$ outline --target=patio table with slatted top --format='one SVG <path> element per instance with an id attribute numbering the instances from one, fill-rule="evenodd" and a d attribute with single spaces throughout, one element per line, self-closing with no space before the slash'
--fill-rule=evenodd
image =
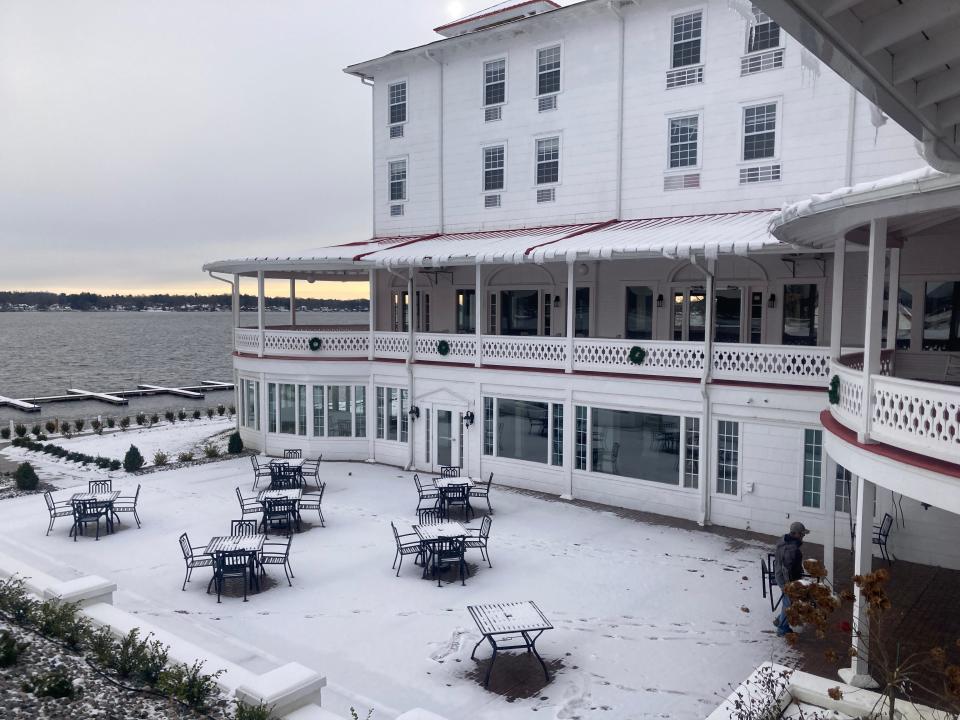
<path id="1" fill-rule="evenodd" d="M 204 550 L 204 554 L 209 555 L 213 555 L 219 552 L 240 551 L 246 551 L 250 553 L 258 553 L 262 548 L 266 536 L 262 534 L 248 535 L 218 536 L 211 539 Z"/>
<path id="2" fill-rule="evenodd" d="M 302 488 L 286 488 L 288 489 L 263 490 L 258 495 L 258 500 L 263 503 L 271 499 L 287 499 L 297 501 L 301 500 L 302 496 Z"/>
<path id="3" fill-rule="evenodd" d="M 105 504 L 112 504 L 120 495 L 120 491 L 114 491 L 110 492 L 95 493 L 87 492 L 76 493 L 71 496 L 71 502 L 84 501 L 94 501 Z"/>
<path id="4" fill-rule="evenodd" d="M 439 489 L 448 487 L 452 485 L 465 485 L 469 488 L 474 487 L 474 482 L 471 478 L 465 477 L 434 477 L 433 480 L 435 486 Z"/>
<path id="5" fill-rule="evenodd" d="M 444 522 L 434 524 L 414 525 L 413 529 L 422 541 L 436 540 L 441 537 L 466 537 L 469 533 L 463 524 L 456 522 Z"/>
<path id="6" fill-rule="evenodd" d="M 477 648 L 486 639 L 494 651 L 486 675 L 484 685 L 488 686 L 491 671 L 498 652 L 502 650 L 523 649 L 533 652 L 540 663 L 548 682 L 550 678 L 545 663 L 535 647 L 536 641 L 543 632 L 553 627 L 533 601 L 518 601 L 520 602 L 494 603 L 466 606 L 483 636 L 474 648 L 470 658 L 473 659 Z"/>
<path id="7" fill-rule="evenodd" d="M 271 458 L 269 461 L 269 465 L 286 464 L 291 467 L 301 468 L 306 458 Z"/>

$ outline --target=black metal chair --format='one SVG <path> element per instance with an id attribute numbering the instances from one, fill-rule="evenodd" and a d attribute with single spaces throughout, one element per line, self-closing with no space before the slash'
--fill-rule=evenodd
<path id="1" fill-rule="evenodd" d="M 302 459 L 302 449 L 283 449 L 283 459 Z"/>
<path id="2" fill-rule="evenodd" d="M 474 498 L 481 498 L 485 499 L 488 505 L 489 512 L 492 513 L 492 507 L 490 503 L 489 495 L 492 483 L 493 474 L 492 471 L 489 475 L 487 483 L 474 486 L 470 490 L 469 497 Z"/>
<path id="3" fill-rule="evenodd" d="M 435 540 L 429 542 L 430 564 L 433 572 L 437 578 L 438 587 L 442 586 L 440 574 L 451 566 L 457 566 L 462 585 L 465 585 L 465 576 L 467 568 L 464 557 L 465 547 L 465 537 L 448 537 L 440 536 Z"/>
<path id="4" fill-rule="evenodd" d="M 292 467 L 285 463 L 275 463 L 271 465 L 271 478 L 270 489 L 289 489 L 303 486 L 302 474 L 299 467 Z"/>
<path id="5" fill-rule="evenodd" d="M 315 460 L 305 460 L 301 466 L 300 471 L 300 475 L 304 482 L 304 484 L 309 477 L 317 488 L 320 489 L 321 483 L 319 479 L 319 470 L 322 454 Z"/>
<path id="6" fill-rule="evenodd" d="M 453 466 L 441 466 L 441 477 L 445 478 L 454 477 L 460 477 L 460 468 Z"/>
<path id="7" fill-rule="evenodd" d="M 265 535 L 272 528 L 282 524 L 285 528 L 288 534 L 299 528 L 296 511 L 296 503 L 292 500 L 285 498 L 271 498 L 264 501 L 263 519 L 262 522 Z"/>
<path id="8" fill-rule="evenodd" d="M 217 602 L 221 603 L 221 595 L 226 580 L 230 578 L 239 578 L 243 579 L 244 602 L 248 601 L 247 593 L 248 585 L 255 575 L 252 571 L 251 554 L 245 550 L 228 551 L 218 552 L 214 555 L 214 573 L 211 582 L 217 591 Z"/>
<path id="9" fill-rule="evenodd" d="M 88 482 L 88 493 L 105 493 L 112 492 L 112 480 L 93 480 Z"/>
<path id="10" fill-rule="evenodd" d="M 488 544 L 490 529 L 492 521 L 489 515 L 483 517 L 480 528 L 467 528 L 470 533 L 465 540 L 465 549 L 480 549 L 482 558 L 488 562 L 488 566 L 492 568 L 489 555 Z"/>
<path id="11" fill-rule="evenodd" d="M 425 500 L 432 501 L 435 505 L 439 500 L 440 495 L 438 489 L 434 487 L 432 488 L 424 487 L 421 482 L 418 474 L 414 473 L 414 479 L 418 494 L 418 501 L 417 510 L 419 511 L 421 503 Z"/>
<path id="12" fill-rule="evenodd" d="M 292 571 L 292 567 L 289 562 L 289 555 L 292 537 L 287 537 L 286 542 L 264 543 L 263 548 L 271 548 L 271 550 L 262 550 L 259 557 L 259 561 L 262 575 L 265 575 L 264 565 L 282 565 L 289 584 L 287 585 L 292 586 L 291 578 L 295 576 Z"/>
<path id="13" fill-rule="evenodd" d="M 418 525 L 436 524 L 442 522 L 446 519 L 445 513 L 443 508 L 439 506 L 432 508 L 422 508 L 417 511 L 418 521 Z"/>
<path id="14" fill-rule="evenodd" d="M 54 501 L 50 491 L 45 491 L 44 495 L 49 515 L 49 523 L 46 535 L 48 536 L 53 527 L 55 519 L 59 517 L 73 517 L 73 505 L 71 501 Z"/>
<path id="15" fill-rule="evenodd" d="M 418 535 L 414 533 L 399 534 L 395 525 L 392 521 L 391 526 L 395 538 L 396 546 L 396 552 L 392 567 L 397 569 L 396 575 L 398 578 L 403 557 L 409 555 L 415 555 L 415 564 L 423 552 L 423 547 Z M 407 538 L 416 538 L 414 541 Z M 396 564 L 399 558 L 400 565 Z"/>
<path id="16" fill-rule="evenodd" d="M 248 514 L 259 515 L 264 508 L 257 498 L 253 497 L 248 498 L 244 498 L 238 486 L 235 489 L 241 511 L 242 517 Z"/>
<path id="17" fill-rule="evenodd" d="M 106 518 L 109 524 L 108 507 L 94 500 L 79 500 L 72 503 L 73 525 L 71 532 L 76 543 L 78 534 L 85 534 L 85 527 L 91 523 L 96 524 L 96 540 L 99 541 L 100 527 L 100 518 Z"/>
<path id="18" fill-rule="evenodd" d="M 469 501 L 469 493 L 470 487 L 465 484 L 452 484 L 440 488 L 440 505 L 443 509 L 445 516 L 449 517 L 453 508 L 458 508 L 462 509 L 464 518 L 469 521 L 474 514 L 473 509 Z"/>
<path id="19" fill-rule="evenodd" d="M 137 511 L 137 506 L 139 494 L 141 487 L 139 483 L 134 496 L 119 496 L 112 504 L 112 511 L 115 515 L 119 513 L 132 513 L 139 529 L 141 525 Z"/>
<path id="20" fill-rule="evenodd" d="M 254 482 L 251 489 L 255 491 L 261 478 L 271 478 L 271 468 L 269 464 L 260 464 L 256 455 L 251 455 L 250 458 L 253 468 L 255 476 Z"/>
<path id="21" fill-rule="evenodd" d="M 887 549 L 887 542 L 890 530 L 892 529 L 893 517 L 888 513 L 884 513 L 880 526 L 873 526 L 872 544 L 878 545 L 880 549 L 881 555 L 889 566 L 891 562 Z"/>
<path id="22" fill-rule="evenodd" d="M 189 582 L 193 569 L 197 567 L 213 567 L 213 557 L 206 555 L 197 556 L 194 552 L 206 549 L 201 547 L 191 547 L 187 533 L 184 533 L 180 536 L 179 541 L 186 566 L 186 572 L 184 581 L 181 589 L 185 591 L 186 582 Z"/>
<path id="23" fill-rule="evenodd" d="M 237 536 L 256 535 L 258 530 L 258 522 L 255 520 L 248 520 L 243 519 L 239 520 L 231 520 L 231 524 L 230 535 Z"/>
<path id="24" fill-rule="evenodd" d="M 319 484 L 319 493 L 304 493 L 301 497 L 299 504 L 299 510 L 317 510 L 321 524 L 321 527 L 325 527 L 325 520 L 322 511 L 321 503 L 325 488 L 325 484 Z"/>
<path id="25" fill-rule="evenodd" d="M 774 553 L 768 553 L 766 560 L 761 557 L 761 585 L 763 597 L 769 599 L 772 612 L 780 605 L 783 595 L 782 590 L 779 597 L 775 602 L 774 597 L 775 593 L 774 588 L 778 588 L 775 575 L 775 557 Z"/>

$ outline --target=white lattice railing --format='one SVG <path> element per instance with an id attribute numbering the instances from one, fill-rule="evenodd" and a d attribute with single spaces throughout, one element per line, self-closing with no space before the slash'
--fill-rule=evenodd
<path id="1" fill-rule="evenodd" d="M 405 359 L 409 351 L 409 333 L 403 332 L 377 332 L 375 335 L 375 346 L 374 344 L 375 357 L 380 358 L 390 358 Z"/>
<path id="2" fill-rule="evenodd" d="M 762 345 L 717 343 L 713 345 L 712 375 L 715 379 L 783 383 L 826 387 L 830 377 L 829 348 L 786 345 Z"/>
<path id="3" fill-rule="evenodd" d="M 704 345 L 698 342 L 675 342 L 623 339 L 576 338 L 574 342 L 574 371 L 581 371 L 625 373 L 643 375 L 658 375 L 692 377 L 698 377 L 703 373 Z M 634 346 L 641 347 L 646 353 L 642 364 L 632 364 L 627 357 Z"/>
<path id="4" fill-rule="evenodd" d="M 864 393 L 862 372 L 845 366 L 835 361 L 831 365 L 831 380 L 834 374 L 839 380 L 839 402 L 831 405 L 831 414 L 841 423 L 852 430 L 859 431 L 863 426 Z"/>
<path id="5" fill-rule="evenodd" d="M 462 363 L 474 363 L 476 359 L 476 335 L 465 334 L 417 333 L 416 337 L 415 356 L 417 360 L 436 361 Z M 446 342 L 448 347 L 448 354 L 442 355 L 439 350 L 440 342 Z"/>
<path id="6" fill-rule="evenodd" d="M 561 369 L 565 367 L 567 356 L 567 338 L 524 336 L 482 336 L 482 360 L 483 364 Z"/>
<path id="7" fill-rule="evenodd" d="M 864 362 L 864 354 L 862 351 L 842 355 L 839 359 L 839 363 L 851 369 L 862 371 Z M 881 351 L 880 358 L 880 374 L 886 376 L 893 375 L 892 370 L 895 354 L 895 349 L 886 349 Z"/>
<path id="8" fill-rule="evenodd" d="M 960 462 L 960 389 L 945 385 L 873 375 L 871 379 L 872 413 L 870 429 L 871 439 L 953 462 Z"/>
<path id="9" fill-rule="evenodd" d="M 255 353 L 259 353 L 259 329 L 235 328 L 235 348 L 238 352 Z"/>
<path id="10" fill-rule="evenodd" d="M 301 331 L 278 330 L 265 330 L 264 335 L 264 356 L 343 357 L 366 357 L 369 351 L 369 334 L 364 332 L 328 331 L 307 330 Z M 239 328 L 235 331 L 236 347 L 239 352 L 254 353 L 259 352 L 259 330 Z M 320 339 L 320 347 L 316 350 L 310 350 L 310 340 L 314 338 Z"/>

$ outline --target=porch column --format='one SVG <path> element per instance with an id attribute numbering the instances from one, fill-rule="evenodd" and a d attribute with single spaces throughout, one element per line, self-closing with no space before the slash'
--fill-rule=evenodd
<path id="1" fill-rule="evenodd" d="M 264 284 L 264 270 L 257 271 L 258 294 L 258 318 L 259 338 L 258 357 L 263 357 L 265 346 L 265 307 Z"/>
<path id="2" fill-rule="evenodd" d="M 873 510 L 876 494 L 876 486 L 869 481 L 859 477 L 859 489 L 856 505 L 857 518 L 854 545 L 854 574 L 864 575 L 872 571 L 872 542 Z M 839 674 L 846 683 L 859 687 L 875 687 L 876 683 L 870 677 L 868 667 L 869 625 L 865 603 L 859 589 L 855 589 L 853 612 L 853 628 L 852 645 L 857 651 L 857 656 L 852 658 L 851 667 L 840 669 Z"/>
<path id="3" fill-rule="evenodd" d="M 482 284 L 481 265 L 478 263 L 475 268 L 475 341 L 476 345 L 475 350 L 475 367 L 480 367 L 482 364 L 482 324 L 485 317 L 484 306 L 485 293 Z"/>
<path id="4" fill-rule="evenodd" d="M 372 361 L 375 357 L 375 334 L 376 312 L 376 279 L 375 270 L 371 268 L 368 272 L 369 290 L 368 324 L 369 324 L 368 355 L 368 359 Z M 373 456 L 371 450 L 371 457 Z"/>
<path id="5" fill-rule="evenodd" d="M 882 298 L 884 278 L 887 222 L 885 218 L 870 220 L 870 243 L 869 247 L 865 325 L 863 375 L 863 399 L 862 403 L 863 413 L 862 423 L 857 440 L 862 443 L 869 441 L 870 424 L 872 412 L 872 390 L 870 382 L 871 376 L 880 373 L 880 347 L 882 311 Z"/>
<path id="6" fill-rule="evenodd" d="M 899 311 L 899 306 L 900 258 L 901 250 L 897 248 L 889 248 L 889 270 L 887 316 L 886 338 L 885 349 L 894 350 L 896 346 Z"/>
<path id="7" fill-rule="evenodd" d="M 566 321 L 567 351 L 567 360 L 565 372 L 572 373 L 574 366 L 574 321 L 575 299 L 575 282 L 574 275 L 575 264 L 573 260 L 568 260 L 567 266 Z"/>
<path id="8" fill-rule="evenodd" d="M 233 327 L 237 329 L 240 325 L 240 290 L 239 286 L 240 278 L 240 274 L 233 274 L 233 281 L 231 307 L 232 311 Z"/>
<path id="9" fill-rule="evenodd" d="M 296 298 L 295 289 L 295 279 L 291 278 L 290 281 L 289 309 L 290 317 L 290 326 L 296 326 L 296 309 L 295 302 Z"/>
<path id="10" fill-rule="evenodd" d="M 830 333 L 830 359 L 836 361 L 841 356 L 842 336 L 842 318 L 843 302 L 845 255 L 845 249 L 846 243 L 845 236 L 841 234 L 836 238 L 833 259 L 832 297 Z"/>

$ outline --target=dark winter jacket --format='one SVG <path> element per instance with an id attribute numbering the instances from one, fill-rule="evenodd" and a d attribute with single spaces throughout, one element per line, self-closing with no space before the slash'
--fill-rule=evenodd
<path id="1" fill-rule="evenodd" d="M 788 582 L 800 579 L 803 573 L 801 545 L 803 541 L 788 534 L 783 537 L 776 547 L 775 556 L 776 565 L 775 576 L 778 586 L 783 587 Z"/>

